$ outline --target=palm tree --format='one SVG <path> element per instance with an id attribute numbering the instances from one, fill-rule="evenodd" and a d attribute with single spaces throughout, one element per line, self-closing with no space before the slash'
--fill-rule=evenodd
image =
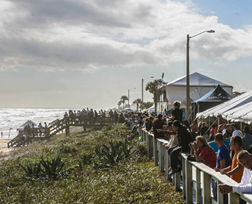
<path id="1" fill-rule="evenodd" d="M 146 86 L 145 90 L 148 91 L 153 94 L 153 99 L 155 106 L 155 114 L 157 111 L 157 102 L 159 101 L 159 97 L 161 93 L 161 89 L 158 89 L 158 87 L 161 83 L 162 85 L 162 79 L 159 79 L 155 80 L 153 82 L 149 82 Z"/>
<path id="2" fill-rule="evenodd" d="M 120 97 L 122 98 L 120 98 L 123 104 L 123 108 L 124 110 L 125 101 L 128 100 L 128 97 L 124 95 L 122 96 Z"/>
<path id="3" fill-rule="evenodd" d="M 122 106 L 123 101 L 121 100 L 116 104 L 118 105 L 118 109 L 120 109 L 121 104 Z"/>
<path id="4" fill-rule="evenodd" d="M 142 104 L 142 100 L 139 98 L 135 100 L 134 99 L 133 104 L 137 104 L 137 112 L 138 110 L 139 104 Z"/>

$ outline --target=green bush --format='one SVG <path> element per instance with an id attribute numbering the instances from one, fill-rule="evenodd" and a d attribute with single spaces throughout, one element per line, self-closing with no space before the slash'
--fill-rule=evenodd
<path id="1" fill-rule="evenodd" d="M 25 166 L 24 166 L 20 164 L 19 165 L 25 172 L 27 174 L 25 175 L 29 177 L 33 177 L 37 178 L 41 177 L 42 170 L 41 169 L 41 164 L 40 162 L 38 163 L 34 163 L 36 164 L 29 163 L 29 165 Z"/>
<path id="2" fill-rule="evenodd" d="M 121 146 L 122 146 L 122 142 L 114 141 L 110 141 L 107 146 L 106 144 L 105 144 L 101 146 L 96 148 L 95 150 L 96 154 L 97 155 L 100 162 L 105 165 L 111 166 L 117 163 L 123 159 L 123 154 Z"/>
<path id="3" fill-rule="evenodd" d="M 23 166 L 25 165 L 19 164 L 19 165 L 25 172 L 26 176 L 29 177 L 41 178 L 45 178 L 45 177 L 49 179 L 55 180 L 64 175 L 66 175 L 63 169 L 64 165 L 65 167 L 65 162 L 62 161 L 60 156 L 59 156 L 56 158 L 51 159 L 51 161 L 47 159 L 45 160 L 42 156 L 41 159 L 38 163 L 32 164 L 30 161 L 29 165 Z"/>
<path id="4" fill-rule="evenodd" d="M 145 144 L 138 144 L 132 141 L 125 139 L 129 133 L 128 129 L 122 126 L 117 126 L 106 130 L 86 133 L 82 133 L 83 129 L 79 128 L 71 130 L 71 135 L 66 138 L 65 134 L 61 134 L 57 135 L 48 142 L 34 143 L 27 147 L 21 147 L 10 153 L 11 159 L 1 162 L 0 169 L 0 203 L 27 203 L 31 204 L 44 203 L 99 203 L 103 204 L 112 203 L 184 203 L 182 195 L 174 190 L 174 186 L 166 180 L 160 172 L 158 167 L 153 167 L 153 162 L 147 159 L 140 161 L 140 158 L 147 158 L 147 150 Z M 39 178 L 34 177 L 38 171 L 39 162 L 41 170 L 38 174 Z M 95 152 L 96 147 L 99 149 L 100 157 Z M 107 161 L 112 161 L 113 165 L 106 165 Z M 107 168 L 94 168 L 95 165 L 106 167 Z M 17 164 L 21 164 L 24 168 L 20 167 L 17 168 Z M 107 155 L 103 156 L 102 151 L 106 152 Z M 98 158 L 104 159 L 102 163 Z M 42 166 L 42 158 L 45 162 Z"/>
<path id="5" fill-rule="evenodd" d="M 81 156 L 80 155 L 81 160 L 84 165 L 88 165 L 92 163 L 93 158 L 94 158 L 92 154 L 85 154 Z"/>
<path id="6" fill-rule="evenodd" d="M 57 158 L 53 158 L 50 162 L 50 160 L 44 160 L 43 156 L 41 159 L 41 161 L 42 171 L 44 175 L 51 179 L 55 180 L 64 175 L 63 167 L 65 166 L 65 162 L 61 160 L 61 158 L 59 155 Z"/>

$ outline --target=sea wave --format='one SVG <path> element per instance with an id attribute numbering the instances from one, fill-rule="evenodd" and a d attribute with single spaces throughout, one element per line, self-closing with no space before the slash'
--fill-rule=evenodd
<path id="1" fill-rule="evenodd" d="M 53 109 L 44 108 L 46 109 L 38 108 L 1 108 L 0 111 L 0 132 L 2 132 L 0 136 L 0 138 L 12 138 L 16 136 L 17 134 L 17 128 L 18 128 L 28 120 L 31 120 L 37 124 L 40 122 L 43 124 L 44 122 L 49 123 L 57 119 L 62 119 L 65 112 L 69 110 L 70 109 L 61 109 L 57 108 Z"/>

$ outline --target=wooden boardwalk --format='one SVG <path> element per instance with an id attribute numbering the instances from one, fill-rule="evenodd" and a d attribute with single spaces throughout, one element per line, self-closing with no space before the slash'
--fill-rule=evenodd
<path id="1" fill-rule="evenodd" d="M 74 118 L 66 117 L 62 119 L 58 119 L 49 123 L 48 127 L 46 128 L 31 128 L 31 134 L 27 136 L 26 142 L 22 140 L 22 133 L 20 132 L 17 136 L 7 143 L 7 148 L 14 147 L 18 147 L 23 145 L 27 145 L 35 141 L 48 140 L 55 135 L 60 132 L 65 132 L 67 137 L 68 136 L 70 135 L 70 128 L 71 126 L 78 127 L 83 127 L 84 132 L 86 132 L 87 128 L 92 127 L 99 127 L 111 125 L 117 123 L 119 118 L 105 117 L 85 117 L 81 119 L 79 118 Z"/>

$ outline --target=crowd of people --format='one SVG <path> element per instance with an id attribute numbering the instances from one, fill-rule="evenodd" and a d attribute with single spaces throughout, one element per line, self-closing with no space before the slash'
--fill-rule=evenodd
<path id="1" fill-rule="evenodd" d="M 236 186 L 230 186 L 226 184 L 220 184 L 218 187 L 216 181 L 212 179 L 212 190 L 215 201 L 217 199 L 217 190 L 224 194 L 223 198 L 225 203 L 227 203 L 227 194 L 231 192 L 248 193 L 252 193 L 252 154 L 252 138 L 249 126 L 244 127 L 244 132 L 241 131 L 236 123 L 228 124 L 212 124 L 208 128 L 205 122 L 199 122 L 197 126 L 195 121 L 190 125 L 186 122 L 182 120 L 182 112 L 180 109 L 180 102 L 176 100 L 173 104 L 174 108 L 170 117 L 160 114 L 156 115 L 152 114 L 150 115 L 142 113 L 129 113 L 127 117 L 131 118 L 130 122 L 132 126 L 137 125 L 149 132 L 153 133 L 155 138 L 163 139 L 167 141 L 164 144 L 168 150 L 171 161 L 171 167 L 169 170 L 169 174 L 171 175 L 181 170 L 181 153 L 186 153 L 189 160 L 198 161 L 203 162 L 203 163 L 216 171 L 228 176 L 238 183 Z M 211 142 L 216 144 L 216 151 L 209 145 Z M 244 203 L 244 201 L 240 199 L 240 203 Z"/>
<path id="2" fill-rule="evenodd" d="M 115 110 L 111 110 L 107 111 L 102 109 L 97 111 L 97 110 L 86 108 L 85 110 L 85 108 L 81 110 L 70 110 L 64 114 L 64 119 L 71 122 L 76 123 L 82 122 L 86 119 L 84 118 L 88 118 L 89 123 L 90 121 L 95 122 L 97 118 L 104 118 L 108 117 L 113 119 L 113 121 L 122 123 L 125 121 L 123 113 Z M 45 137 L 48 130 L 49 132 L 48 126 L 46 122 L 45 121 L 43 126 L 41 122 L 39 125 L 35 127 L 33 123 L 31 124 L 28 123 L 24 128 L 24 129 L 19 132 L 19 136 L 17 139 L 21 141 L 23 145 L 30 143 L 31 143 L 32 139 L 31 138 L 33 137 L 42 136 L 42 133 Z M 58 121 L 57 119 L 54 125 L 57 126 L 59 125 Z"/>
<path id="3" fill-rule="evenodd" d="M 80 122 L 84 121 L 86 117 L 87 119 L 88 117 L 89 121 L 94 121 L 98 118 L 107 118 L 105 117 L 113 118 L 115 122 L 119 122 L 123 123 L 124 121 L 124 117 L 122 112 L 119 113 L 118 111 L 114 110 L 115 111 L 111 110 L 107 111 L 102 109 L 98 110 L 98 111 L 91 108 L 92 109 L 86 108 L 81 109 L 83 110 L 70 110 L 64 114 L 64 118 L 69 121 Z"/>
<path id="4" fill-rule="evenodd" d="M 25 126 L 23 130 L 19 131 L 19 136 L 21 136 L 17 139 L 21 140 L 21 141 L 23 145 L 27 144 L 32 143 L 32 139 L 30 138 L 34 137 L 41 136 L 43 132 L 45 135 L 48 130 L 48 127 L 46 122 L 44 122 L 44 127 L 40 122 L 38 126 L 36 128 L 34 123 L 33 123 L 30 125 L 29 123 Z"/>

